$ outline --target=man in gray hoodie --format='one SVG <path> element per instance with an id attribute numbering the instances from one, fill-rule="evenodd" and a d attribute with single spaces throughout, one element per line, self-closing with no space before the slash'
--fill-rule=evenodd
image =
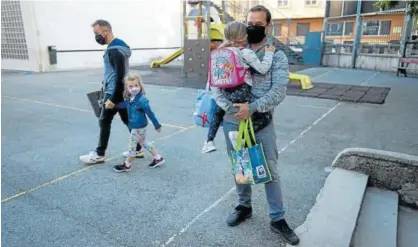
<path id="1" fill-rule="evenodd" d="M 129 69 L 129 59 L 131 55 L 130 47 L 123 41 L 115 37 L 112 32 L 112 28 L 109 22 L 105 20 L 97 20 L 92 25 L 96 42 L 101 45 L 108 45 L 103 57 L 104 59 L 104 78 L 102 83 L 103 97 L 103 105 L 101 114 L 99 118 L 100 134 L 99 142 L 95 152 L 93 151 L 86 155 L 80 156 L 80 160 L 87 164 L 93 164 L 105 162 L 105 152 L 107 148 L 109 139 L 112 121 L 117 112 L 121 118 L 121 119 L 125 125 L 128 125 L 128 113 L 123 101 L 124 83 L 124 78 Z M 141 151 L 141 147 L 138 143 L 137 150 L 137 158 L 143 158 L 144 156 Z"/>
<path id="2" fill-rule="evenodd" d="M 261 5 L 253 6 L 248 12 L 247 19 L 248 48 L 251 48 L 257 55 L 261 61 L 266 54 L 264 48 L 270 45 L 275 45 L 276 49 L 270 70 L 266 75 L 262 75 L 252 70 L 251 72 L 253 83 L 251 91 L 252 95 L 252 101 L 242 104 L 233 104 L 227 99 L 219 88 L 212 88 L 217 105 L 226 111 L 223 121 L 223 128 L 227 145 L 227 151 L 230 156 L 233 149 L 233 145 L 229 137 L 229 131 L 237 131 L 239 120 L 247 119 L 256 112 L 261 113 L 270 112 L 273 114 L 275 109 L 285 98 L 289 81 L 289 68 L 287 56 L 279 48 L 271 35 L 267 35 L 271 30 L 272 25 L 271 20 L 272 19 L 270 11 L 265 7 Z M 262 145 L 266 161 L 272 176 L 272 180 L 264 185 L 266 194 L 267 201 L 269 205 L 270 227 L 273 231 L 279 234 L 284 241 L 292 245 L 297 245 L 300 239 L 289 226 L 285 218 L 285 210 L 282 195 L 281 184 L 278 169 L 278 150 L 276 141 L 277 137 L 274 125 L 274 120 L 272 120 L 269 125 L 256 133 L 256 142 Z M 236 226 L 252 216 L 252 190 L 251 185 L 245 184 L 236 184 L 236 191 L 238 195 L 238 204 L 234 211 L 227 218 L 227 224 L 230 226 Z"/>

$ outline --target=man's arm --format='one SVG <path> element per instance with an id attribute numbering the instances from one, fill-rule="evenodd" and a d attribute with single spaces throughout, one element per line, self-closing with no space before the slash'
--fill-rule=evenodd
<path id="1" fill-rule="evenodd" d="M 123 99 L 124 84 L 123 80 L 126 72 L 125 69 L 125 59 L 126 59 L 122 53 L 116 49 L 110 49 L 108 53 L 111 66 L 115 69 L 115 88 L 113 94 L 110 99 L 113 103 L 116 103 L 122 101 Z"/>
<path id="2" fill-rule="evenodd" d="M 277 51 L 274 55 L 273 59 L 272 70 L 272 76 L 271 81 L 272 85 L 270 90 L 260 98 L 253 102 L 249 104 L 249 110 L 251 114 L 255 112 L 267 112 L 272 110 L 278 105 L 282 102 L 286 95 L 287 90 L 287 86 L 289 82 L 289 69 L 288 60 L 285 54 L 281 51 Z"/>

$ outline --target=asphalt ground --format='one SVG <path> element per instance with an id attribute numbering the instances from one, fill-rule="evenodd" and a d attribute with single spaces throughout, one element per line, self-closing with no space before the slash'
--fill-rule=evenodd
<path id="1" fill-rule="evenodd" d="M 192 119 L 197 89 L 186 87 L 153 85 L 146 82 L 146 91 L 156 115 L 164 125 L 161 134 L 149 129 L 149 138 L 168 162 L 158 169 L 149 169 L 150 155 L 142 160 L 136 160 L 134 169 L 129 173 L 118 174 L 112 170 L 112 166 L 124 160 L 121 154 L 127 147 L 127 129 L 116 116 L 105 164 L 86 166 L 79 161 L 78 156 L 95 149 L 98 138 L 98 124 L 85 94 L 98 89 L 102 74 L 100 69 L 32 74 L 2 72 L 1 93 L 2 177 L 1 181 L 2 203 L 2 246 L 12 247 L 83 246 L 250 246 L 258 247 L 285 246 L 278 236 L 270 231 L 266 200 L 263 186 L 253 186 L 253 217 L 239 226 L 232 228 L 226 225 L 225 220 L 236 204 L 237 200 L 222 132 L 215 139 L 219 151 L 209 154 L 200 154 L 208 130 L 193 126 Z M 393 73 L 359 70 L 324 68 L 311 68 L 298 72 L 312 76 L 314 82 L 383 86 L 392 88 L 384 105 L 350 103 L 302 97 L 289 96 L 276 109 L 274 119 L 280 156 L 279 166 L 287 220 L 293 228 L 303 222 L 328 174 L 325 170 L 340 151 L 349 147 L 373 148 L 418 155 L 418 97 L 418 79 L 398 77 Z M 140 74 L 159 75 L 148 70 L 139 70 Z"/>

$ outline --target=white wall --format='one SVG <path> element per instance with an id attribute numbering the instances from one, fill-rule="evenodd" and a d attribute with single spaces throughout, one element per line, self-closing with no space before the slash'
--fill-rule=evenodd
<path id="1" fill-rule="evenodd" d="M 396 72 L 398 67 L 399 57 L 390 56 L 374 55 L 363 55 L 361 54 L 357 56 L 356 63 L 356 68 L 360 69 L 364 69 L 381 71 Z M 326 66 L 334 67 L 351 68 L 351 54 L 340 54 L 342 55 L 334 54 L 323 54 L 322 60 L 322 64 Z M 409 64 L 407 72 L 417 74 L 418 72 L 418 65 L 414 64 Z"/>
<path id="2" fill-rule="evenodd" d="M 399 57 L 382 56 L 376 55 L 358 55 L 357 59 L 356 60 L 356 68 L 375 70 L 382 71 L 389 71 L 396 72 L 397 70 L 398 65 Z"/>
<path id="3" fill-rule="evenodd" d="M 333 67 L 351 68 L 352 58 L 351 54 L 339 54 L 341 55 L 335 54 L 323 54 L 322 59 L 322 65 Z"/>
<path id="4" fill-rule="evenodd" d="M 132 48 L 171 47 L 180 47 L 182 42 L 182 8 L 181 1 L 175 0 L 159 0 L 147 1 L 143 0 L 127 1 L 116 0 L 112 1 L 74 1 L 57 0 L 53 1 L 35 1 L 34 7 L 39 35 L 39 40 L 41 51 L 42 71 L 60 69 L 58 70 L 102 67 L 103 52 L 58 53 L 58 64 L 54 66 L 49 65 L 47 46 L 52 45 L 56 46 L 57 50 L 70 50 L 101 49 L 106 47 L 98 45 L 95 41 L 91 25 L 96 19 L 107 19 L 111 24 L 115 35 L 123 40 Z M 130 64 L 142 64 L 150 62 L 152 58 L 161 57 L 169 54 L 175 50 L 153 50 L 149 51 L 133 51 Z"/>

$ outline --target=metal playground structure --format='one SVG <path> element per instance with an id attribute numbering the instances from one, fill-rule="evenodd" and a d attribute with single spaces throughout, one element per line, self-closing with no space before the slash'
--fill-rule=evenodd
<path id="1" fill-rule="evenodd" d="M 197 74 L 201 77 L 206 77 L 208 68 L 208 58 L 211 50 L 216 44 L 223 41 L 224 33 L 224 29 L 227 23 L 235 19 L 227 13 L 226 8 L 225 1 L 222 1 L 222 6 L 219 6 L 210 1 L 193 0 L 183 1 L 183 11 L 182 20 L 184 29 L 183 40 L 183 47 L 165 57 L 160 60 L 153 61 L 149 67 L 156 68 L 169 63 L 184 54 L 183 65 L 183 73 L 186 78 L 190 74 Z M 298 74 L 290 73 L 289 78 L 292 82 L 300 84 L 302 89 L 310 89 L 313 87 L 309 76 Z"/>

